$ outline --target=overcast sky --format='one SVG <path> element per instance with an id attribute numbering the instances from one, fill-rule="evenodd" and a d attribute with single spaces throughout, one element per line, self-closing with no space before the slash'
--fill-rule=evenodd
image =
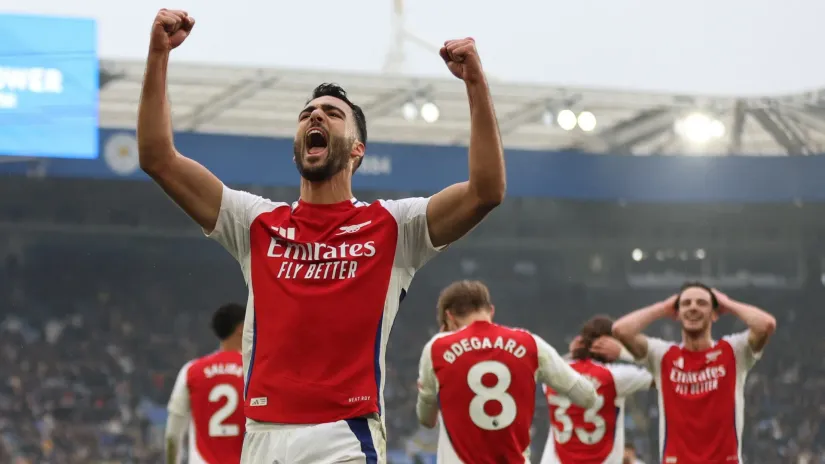
<path id="1" fill-rule="evenodd" d="M 822 35 L 825 0 L 582 0 L 563 2 L 556 0 L 514 0 L 485 2 L 478 0 L 406 0 L 406 19 L 409 30 L 435 45 L 446 39 L 468 36 L 476 37 L 487 72 L 506 80 L 616 89 L 635 89 L 686 93 L 747 95 L 795 93 L 825 87 L 825 58 Z M 176 60 L 215 63 L 380 72 L 391 40 L 391 0 L 320 0 L 287 2 L 267 0 L 180 0 L 176 3 L 153 0 L 129 1 L 93 0 L 0 0 L 0 12 L 24 12 L 93 17 L 99 21 L 99 51 L 103 58 L 144 58 L 151 21 L 158 7 L 185 8 L 199 21 L 193 34 L 175 55 Z M 448 76 L 438 56 L 409 44 L 405 72 L 418 75 Z"/>

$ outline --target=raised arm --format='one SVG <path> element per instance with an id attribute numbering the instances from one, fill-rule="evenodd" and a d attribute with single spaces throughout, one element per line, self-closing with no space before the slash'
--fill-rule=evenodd
<path id="1" fill-rule="evenodd" d="M 616 361 L 633 363 L 635 359 L 633 355 L 627 349 L 623 344 L 614 338 L 609 336 L 602 336 L 593 342 L 590 351 L 592 353 L 601 356 L 610 362 L 616 362 Z"/>
<path id="2" fill-rule="evenodd" d="M 776 320 L 772 315 L 757 307 L 741 302 L 732 299 L 725 294 L 714 289 L 720 309 L 724 312 L 728 312 L 734 315 L 744 322 L 748 327 L 749 331 L 748 336 L 748 343 L 753 352 L 757 353 L 761 352 L 770 337 L 774 333 L 776 326 Z"/>
<path id="3" fill-rule="evenodd" d="M 646 356 L 648 351 L 648 338 L 641 332 L 646 328 L 654 321 L 666 317 L 672 317 L 675 313 L 675 304 L 677 299 L 677 295 L 673 295 L 668 299 L 632 312 L 624 316 L 615 322 L 612 329 L 613 336 L 621 342 L 637 360 Z"/>
<path id="4" fill-rule="evenodd" d="M 577 405 L 587 409 L 593 406 L 597 400 L 597 393 L 592 383 L 572 368 L 564 358 L 550 345 L 539 336 L 533 335 L 537 345 L 539 366 L 538 365 L 537 380 L 543 384 L 552 388 L 561 395 L 568 398 Z"/>
<path id="5" fill-rule="evenodd" d="M 208 233 L 215 229 L 221 204 L 223 186 L 220 180 L 202 165 L 180 154 L 174 146 L 170 106 L 167 94 L 167 72 L 170 52 L 187 38 L 196 21 L 184 11 L 161 9 L 153 22 L 150 44 L 138 114 L 137 132 L 140 166 L 182 209 Z"/>
<path id="6" fill-rule="evenodd" d="M 440 53 L 452 73 L 465 82 L 469 103 L 471 121 L 469 151 L 469 180 L 448 187 L 431 197 L 427 209 L 427 223 L 432 244 L 437 247 L 449 244 L 462 237 L 476 226 L 491 211 L 503 201 L 506 188 L 506 180 L 503 148 L 491 96 L 473 38 L 445 42 Z"/>

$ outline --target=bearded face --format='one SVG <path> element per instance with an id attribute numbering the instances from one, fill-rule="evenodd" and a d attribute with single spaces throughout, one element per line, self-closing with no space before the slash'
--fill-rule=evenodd
<path id="1" fill-rule="evenodd" d="M 303 178 L 312 182 L 321 182 L 329 179 L 347 167 L 356 143 L 354 120 L 351 109 L 341 100 L 328 96 L 322 96 L 308 103 L 307 107 L 300 113 L 298 127 L 294 141 L 294 159 L 296 167 Z"/>
<path id="2" fill-rule="evenodd" d="M 327 180 L 344 169 L 349 161 L 351 149 L 355 139 L 344 135 L 332 135 L 320 126 L 310 126 L 303 137 L 297 137 L 294 142 L 294 158 L 297 169 L 302 177 L 311 182 L 318 182 Z"/>

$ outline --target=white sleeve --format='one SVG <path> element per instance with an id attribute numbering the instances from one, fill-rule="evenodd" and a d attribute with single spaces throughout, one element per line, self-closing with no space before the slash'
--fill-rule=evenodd
<path id="1" fill-rule="evenodd" d="M 418 389 L 418 394 L 416 406 L 416 412 L 420 422 L 427 423 L 437 414 L 438 408 L 438 382 L 433 368 L 431 350 L 435 338 L 426 344 L 422 352 L 419 364 Z"/>
<path id="2" fill-rule="evenodd" d="M 741 332 L 723 337 L 723 340 L 727 341 L 731 346 L 734 352 L 736 359 L 737 367 L 741 367 L 745 371 L 750 370 L 761 357 L 763 351 L 755 352 L 750 345 L 749 340 L 750 330 L 746 330 Z"/>
<path id="3" fill-rule="evenodd" d="M 165 432 L 166 442 L 166 449 L 167 463 L 168 463 L 171 452 L 170 448 L 174 448 L 174 463 L 180 463 L 183 455 L 182 450 L 183 437 L 189 425 L 189 418 L 174 413 L 170 413 L 168 418 Z"/>
<path id="4" fill-rule="evenodd" d="M 397 264 L 402 267 L 410 268 L 414 271 L 419 269 L 446 246 L 434 247 L 432 243 L 428 228 L 426 212 L 430 197 L 425 198 L 419 197 L 399 200 L 381 200 L 382 206 L 390 212 L 398 224 L 398 239 L 396 253 Z"/>
<path id="5" fill-rule="evenodd" d="M 260 214 L 274 209 L 279 206 L 289 206 L 284 203 L 275 203 L 256 195 L 244 191 L 234 190 L 224 185 L 223 189 L 220 209 L 217 222 L 214 230 L 206 235 L 217 241 L 239 261 L 243 264 L 243 260 L 249 253 L 249 229 L 253 220 Z"/>
<path id="6" fill-rule="evenodd" d="M 188 371 L 192 363 L 191 361 L 182 367 L 177 377 L 168 403 L 167 410 L 171 413 L 181 416 L 188 417 L 191 411 L 189 390 L 187 381 L 188 375 Z"/>
<path id="7" fill-rule="evenodd" d="M 647 337 L 647 353 L 645 357 L 638 360 L 640 363 L 647 367 L 650 372 L 654 374 L 658 373 L 661 369 L 661 362 L 664 356 L 667 352 L 674 344 L 655 337 Z"/>
<path id="8" fill-rule="evenodd" d="M 626 362 L 631 363 L 635 363 L 636 361 L 634 357 L 627 348 L 622 345 L 621 346 L 621 350 L 618 359 L 618 361 Z"/>
<path id="9" fill-rule="evenodd" d="M 649 371 L 633 365 L 623 364 L 613 364 L 608 366 L 614 380 L 617 394 L 620 397 L 626 397 L 639 391 L 647 390 L 651 387 L 653 380 L 653 376 Z"/>
<path id="10" fill-rule="evenodd" d="M 538 365 L 537 380 L 553 389 L 561 395 L 567 397 L 577 405 L 588 408 L 595 403 L 597 394 L 593 384 L 572 368 L 557 351 L 539 336 L 532 334 L 536 342 L 538 354 Z"/>

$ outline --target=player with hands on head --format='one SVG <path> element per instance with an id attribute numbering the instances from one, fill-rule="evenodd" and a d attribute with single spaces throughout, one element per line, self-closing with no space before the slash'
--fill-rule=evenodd
<path id="1" fill-rule="evenodd" d="M 613 326 L 613 335 L 625 345 L 631 353 L 653 373 L 659 395 L 660 423 L 660 453 L 662 462 L 722 462 L 734 464 L 742 461 L 742 432 L 744 424 L 744 386 L 748 372 L 755 364 L 776 326 L 775 318 L 760 308 L 734 300 L 723 293 L 698 282 L 688 282 L 674 295 L 665 300 L 635 311 L 619 319 Z M 647 336 L 642 333 L 650 324 L 659 319 L 675 319 L 681 324 L 682 342 L 678 344 Z M 730 313 L 746 324 L 748 330 L 717 340 L 712 339 L 712 326 L 722 314 Z"/>
<path id="2" fill-rule="evenodd" d="M 464 82 L 470 109 L 469 173 L 467 181 L 451 185 L 429 197 L 359 202 L 352 194 L 352 179 L 367 150 L 367 126 L 365 112 L 348 98 L 346 91 L 336 84 L 319 84 L 303 107 L 296 109 L 297 124 L 291 157 L 301 178 L 298 202 L 276 202 L 226 186 L 204 166 L 178 152 L 174 144 L 167 90 L 167 79 L 170 51 L 188 39 L 195 21 L 184 11 L 161 10 L 154 21 L 139 110 L 137 135 L 141 168 L 205 231 L 237 259 L 249 290 L 247 318 L 244 325 L 243 352 L 245 377 L 244 412 L 248 418 L 242 460 L 244 464 L 281 462 L 322 464 L 344 462 L 385 462 L 386 436 L 383 414 L 384 359 L 390 328 L 415 273 L 446 246 L 464 236 L 504 199 L 506 186 L 503 150 L 492 100 L 473 39 L 447 41 L 440 53 L 449 71 Z"/>
<path id="3" fill-rule="evenodd" d="M 419 365 L 419 389 L 416 409 L 419 420 L 426 427 L 434 428 L 440 407 L 442 427 L 438 447 L 437 462 L 444 464 L 463 463 L 486 464 L 529 462 L 530 430 L 534 414 L 537 382 L 549 385 L 583 407 L 590 408 L 596 400 L 596 391 L 590 382 L 572 369 L 556 350 L 539 337 L 525 330 L 506 327 L 492 322 L 495 311 L 487 287 L 479 281 L 458 281 L 443 290 L 438 301 L 439 320 L 448 331 L 437 334 L 424 346 Z"/>
<path id="4" fill-rule="evenodd" d="M 632 356 L 611 336 L 613 320 L 606 316 L 595 316 L 584 324 L 579 334 L 570 344 L 570 366 L 593 383 L 597 392 L 597 401 L 589 409 L 572 404 L 571 400 L 551 387 L 544 385 L 544 392 L 548 403 L 551 427 L 542 458 L 541 464 L 621 464 L 625 442 L 624 425 L 624 408 L 626 398 L 636 392 L 649 389 L 653 379 L 648 371 L 634 365 L 614 362 L 632 360 Z"/>
<path id="5" fill-rule="evenodd" d="M 579 350 L 586 350 L 595 357 L 601 358 L 606 362 L 622 362 L 633 363 L 635 360 L 633 356 L 620 342 L 610 335 L 603 335 L 592 341 L 588 349 L 585 344 L 582 335 L 577 335 L 570 341 L 568 358 L 572 358 L 573 353 Z"/>
<path id="6" fill-rule="evenodd" d="M 240 462 L 245 426 L 242 403 L 243 395 L 243 371 L 241 351 L 245 306 L 231 303 L 219 307 L 212 316 L 211 327 L 220 342 L 220 350 L 186 363 L 178 374 L 168 405 L 169 416 L 166 431 L 166 464 L 175 464 L 179 463 L 182 438 L 185 431 L 189 431 L 188 464 L 227 464 Z"/>

